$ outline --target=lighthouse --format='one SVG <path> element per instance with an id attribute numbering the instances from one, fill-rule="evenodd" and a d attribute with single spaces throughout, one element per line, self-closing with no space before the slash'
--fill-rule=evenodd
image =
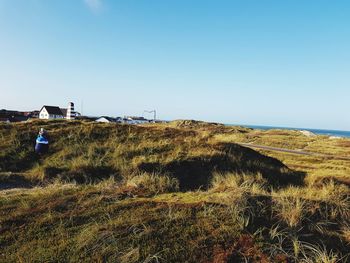
<path id="1" fill-rule="evenodd" d="M 68 105 L 66 119 L 70 120 L 75 119 L 74 103 L 72 102 L 71 101 Z"/>

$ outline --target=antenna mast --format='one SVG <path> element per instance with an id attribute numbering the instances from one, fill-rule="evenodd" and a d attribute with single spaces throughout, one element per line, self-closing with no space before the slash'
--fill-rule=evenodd
<path id="1" fill-rule="evenodd" d="M 150 110 L 152 111 L 144 110 L 144 114 L 145 112 L 148 113 L 153 113 L 153 121 L 156 122 L 156 110 Z"/>

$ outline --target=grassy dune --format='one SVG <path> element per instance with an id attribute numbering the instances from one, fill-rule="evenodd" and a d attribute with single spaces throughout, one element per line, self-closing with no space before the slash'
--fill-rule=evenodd
<path id="1" fill-rule="evenodd" d="M 216 141 L 226 142 L 251 143 L 262 145 L 284 148 L 294 150 L 299 150 L 343 157 L 350 157 L 350 139 L 345 138 L 335 139 L 331 139 L 327 136 L 313 136 L 309 137 L 304 135 L 298 131 L 276 130 L 260 131 L 262 130 L 252 130 L 247 133 L 215 134 Z M 350 162 L 346 160 L 338 160 L 330 158 L 326 158 L 311 156 L 297 156 L 293 154 L 277 152 L 259 150 L 261 153 L 280 160 L 290 168 L 300 170 L 307 173 L 306 182 L 310 184 L 326 181 L 330 179 L 350 186 Z"/>
<path id="2" fill-rule="evenodd" d="M 139 126 L 100 124 L 84 122 L 36 121 L 30 123 L 0 124 L 0 188 L 0 262 L 254 262 L 348 262 L 350 247 L 350 233 L 349 164 L 345 161 L 325 160 L 309 156 L 296 156 L 292 154 L 257 151 L 239 146 L 235 142 L 250 142 L 293 149 L 304 149 L 320 152 L 349 155 L 349 140 L 330 140 L 324 137 L 307 137 L 296 132 L 272 131 L 266 132 L 191 121 L 180 121 L 167 124 L 154 124 Z M 51 144 L 48 155 L 42 158 L 33 155 L 33 142 L 40 127 L 46 128 L 49 132 Z"/>

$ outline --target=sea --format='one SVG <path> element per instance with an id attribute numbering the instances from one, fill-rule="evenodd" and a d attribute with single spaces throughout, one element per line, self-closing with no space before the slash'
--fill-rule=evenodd
<path id="1" fill-rule="evenodd" d="M 350 131 L 330 130 L 320 129 L 300 128 L 281 127 L 271 126 L 248 125 L 233 124 L 229 124 L 226 126 L 239 126 L 256 129 L 267 130 L 275 129 L 290 130 L 309 131 L 313 133 L 318 135 L 322 135 L 338 137 L 349 137 L 350 139 Z"/>

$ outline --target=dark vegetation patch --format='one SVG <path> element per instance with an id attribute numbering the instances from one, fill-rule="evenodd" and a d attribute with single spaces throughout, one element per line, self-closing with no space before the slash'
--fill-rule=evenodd
<path id="1" fill-rule="evenodd" d="M 10 173 L 0 173 L 0 190 L 10 189 L 15 188 L 30 188 L 41 183 L 37 180 L 31 180 L 27 178 L 23 175 L 9 172 Z"/>
<path id="2" fill-rule="evenodd" d="M 50 167 L 44 167 L 44 174 L 45 180 L 49 182 L 58 179 L 63 182 L 75 182 L 79 184 L 92 183 L 97 183 L 105 179 L 112 177 L 118 180 L 121 180 L 118 171 L 109 166 L 99 166 L 87 165 L 83 166 L 76 167 L 73 171 L 66 168 Z"/>
<path id="3" fill-rule="evenodd" d="M 178 160 L 163 164 L 161 163 L 143 163 L 138 166 L 140 170 L 148 172 L 169 173 L 179 180 L 181 190 L 192 190 L 201 188 L 208 189 L 214 172 L 224 173 L 227 172 L 234 172 L 238 174 L 255 174 L 259 173 L 267 180 L 268 184 L 276 188 L 283 187 L 290 185 L 302 185 L 305 174 L 301 172 L 292 171 L 277 159 L 265 156 L 253 150 L 234 144 L 217 144 L 215 147 L 218 151 L 218 154 L 208 156 L 204 156 L 182 160 Z"/>

